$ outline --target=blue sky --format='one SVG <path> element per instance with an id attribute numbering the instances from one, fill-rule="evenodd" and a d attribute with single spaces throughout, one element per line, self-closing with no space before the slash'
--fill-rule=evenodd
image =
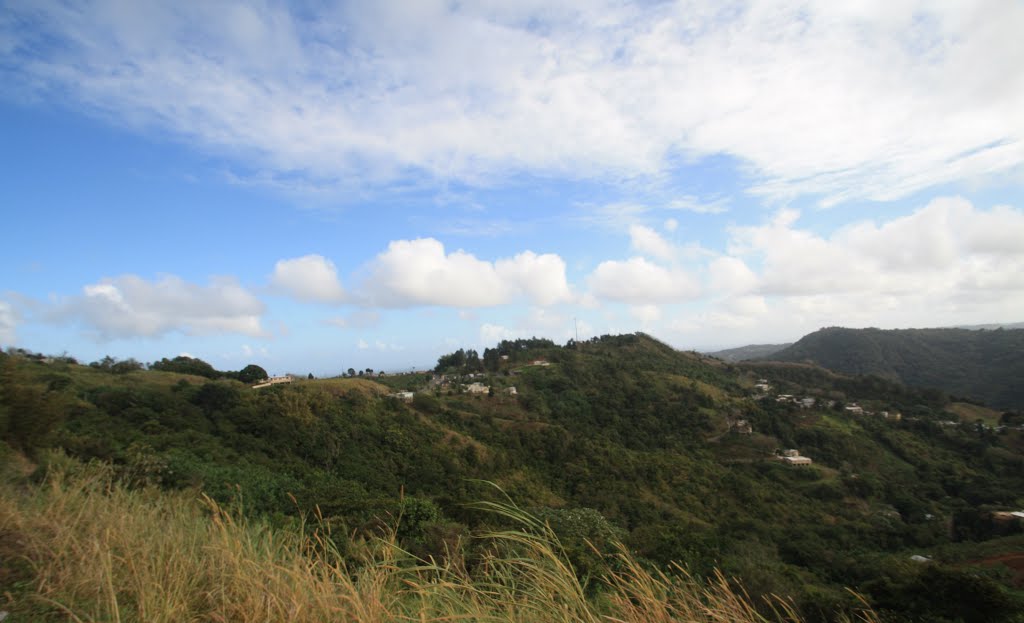
<path id="1" fill-rule="evenodd" d="M 256 362 L 272 372 L 335 374 L 350 367 L 398 370 L 426 366 L 458 346 L 483 349 L 506 337 L 545 336 L 556 340 L 642 330 L 680 348 L 708 349 L 791 340 L 823 326 L 925 327 L 1024 320 L 1024 30 L 1024 5 L 1018 2 L 645 2 L 313 3 L 13 2 L 0 17 L 0 197 L 7 233 L 0 257 L 0 344 L 94 360 L 107 354 L 149 361 L 186 353 L 228 370 Z"/>

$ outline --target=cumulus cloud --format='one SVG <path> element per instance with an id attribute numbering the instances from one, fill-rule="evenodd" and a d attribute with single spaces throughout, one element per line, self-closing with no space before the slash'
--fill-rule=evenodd
<path id="1" fill-rule="evenodd" d="M 800 226 L 798 213 L 786 209 L 761 226 L 733 228 L 728 253 L 709 262 L 706 275 L 714 296 L 702 310 L 674 320 L 669 328 L 677 334 L 694 336 L 698 331 L 731 332 L 735 344 L 768 339 L 791 339 L 827 325 L 899 327 L 919 327 L 1016 321 L 1024 307 L 1024 246 L 1014 241 L 1024 240 L 1024 211 L 1003 205 L 983 211 L 963 198 L 938 198 L 908 215 L 880 222 L 864 221 L 849 224 L 828 235 L 818 235 Z"/>
<path id="2" fill-rule="evenodd" d="M 632 248 L 638 252 L 644 255 L 666 261 L 670 261 L 676 257 L 676 251 L 672 245 L 653 229 L 642 225 L 635 224 L 629 227 L 629 232 Z"/>
<path id="3" fill-rule="evenodd" d="M 727 256 L 722 256 L 711 261 L 708 266 L 708 278 L 710 286 L 713 290 L 730 293 L 750 291 L 758 284 L 758 276 L 748 267 L 744 261 L 738 258 Z"/>
<path id="4" fill-rule="evenodd" d="M 261 316 L 265 306 L 254 296 L 231 277 L 215 277 L 205 286 L 187 282 L 170 274 L 152 282 L 135 275 L 115 276 L 83 287 L 82 294 L 59 302 L 46 314 L 50 320 L 79 322 L 105 339 L 140 337 L 154 337 L 173 332 L 195 335 L 235 333 L 262 337 Z"/>
<path id="5" fill-rule="evenodd" d="M 626 261 L 607 261 L 600 263 L 587 279 L 591 292 L 600 299 L 638 305 L 675 302 L 688 300 L 698 297 L 700 290 L 699 285 L 694 277 L 681 269 L 667 269 L 637 256 Z"/>
<path id="6" fill-rule="evenodd" d="M 298 11 L 281 4 L 163 3 L 154 1 L 65 3 L 52 0 L 8 6 L 14 17 L 0 22 L 5 88 L 33 97 L 57 93 L 116 123 L 168 131 L 217 151 L 228 151 L 281 184 L 383 183 L 411 175 L 476 182 L 514 173 L 625 179 L 668 172 L 680 161 L 723 155 L 740 163 L 756 191 L 779 199 L 802 193 L 822 193 L 826 204 L 858 197 L 886 200 L 935 184 L 1019 170 L 1024 158 L 1024 76 L 1024 49 L 1019 44 L 1024 8 L 1018 1 L 852 3 L 817 1 L 727 3 L 710 0 L 680 3 L 624 3 L 610 0 L 571 7 L 548 3 L 466 3 L 382 1 Z"/>
<path id="7" fill-rule="evenodd" d="M 344 300 L 345 293 L 338 277 L 335 265 L 329 260 L 320 255 L 312 254 L 296 258 L 281 260 L 276 263 L 270 282 L 272 288 L 302 301 L 311 302 L 336 303 Z"/>
<path id="8" fill-rule="evenodd" d="M 495 264 L 495 270 L 499 277 L 509 284 L 513 289 L 521 291 L 535 304 L 544 306 L 566 301 L 571 295 L 565 274 L 566 264 L 558 255 L 552 254 L 537 255 L 529 250 L 511 258 L 498 260 Z"/>
<path id="9" fill-rule="evenodd" d="M 367 276 L 361 294 L 369 305 L 387 307 L 406 307 L 420 305 L 431 305 L 467 308 L 493 306 L 509 303 L 521 296 L 538 305 L 549 305 L 569 299 L 570 292 L 566 279 L 564 261 L 556 255 L 548 254 L 539 255 L 529 251 L 493 263 L 479 259 L 461 249 L 447 254 L 442 243 L 432 238 L 394 241 L 369 264 Z"/>
<path id="10" fill-rule="evenodd" d="M 899 296 L 926 292 L 944 298 L 966 290 L 989 289 L 1012 291 L 1024 289 L 1024 246 L 1015 241 L 1024 240 L 1024 212 L 1003 206 L 986 211 L 977 209 L 967 200 L 960 198 L 939 198 L 911 214 L 882 223 L 862 222 L 851 224 L 826 237 L 797 227 L 794 212 L 783 213 L 766 225 L 733 229 L 732 248 L 737 254 L 759 259 L 763 267 L 755 290 L 766 295 L 812 295 L 850 293 Z"/>

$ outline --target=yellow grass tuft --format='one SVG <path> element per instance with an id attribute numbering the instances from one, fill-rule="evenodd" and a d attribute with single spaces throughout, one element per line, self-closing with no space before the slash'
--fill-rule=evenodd
<path id="1" fill-rule="evenodd" d="M 352 541 L 347 551 L 356 553 L 356 563 L 345 563 L 326 528 L 302 526 L 292 530 L 272 529 L 259 521 L 240 518 L 195 493 L 126 488 L 114 482 L 110 468 L 92 465 L 50 475 L 42 485 L 0 485 L 0 580 L 22 571 L 21 590 L 8 591 L 3 609 L 11 611 L 13 620 L 109 621 L 150 623 L 284 621 L 439 622 L 578 623 L 688 621 L 693 623 L 799 621 L 794 611 L 780 599 L 771 619 L 758 613 L 747 596 L 735 591 L 722 575 L 707 584 L 698 583 L 679 568 L 667 573 L 649 571 L 620 546 L 613 566 L 599 580 L 598 597 L 588 596 L 551 528 L 510 502 L 482 502 L 479 506 L 511 521 L 516 528 L 482 535 L 485 554 L 468 570 L 458 563 L 416 559 L 397 546 L 393 532 L 377 539 Z"/>

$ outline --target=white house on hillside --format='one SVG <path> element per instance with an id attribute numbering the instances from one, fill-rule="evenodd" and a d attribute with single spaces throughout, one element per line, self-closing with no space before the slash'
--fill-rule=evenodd
<path id="1" fill-rule="evenodd" d="M 472 394 L 484 394 L 489 393 L 490 387 L 479 382 L 473 382 L 465 387 L 466 391 Z"/>
<path id="2" fill-rule="evenodd" d="M 253 390 L 254 389 L 262 388 L 277 384 L 287 383 L 291 383 L 293 379 L 288 375 L 283 376 L 271 377 L 252 386 Z"/>
<path id="3" fill-rule="evenodd" d="M 813 462 L 811 458 L 799 455 L 799 450 L 795 449 L 785 449 L 778 458 L 783 462 L 790 466 L 798 467 L 811 465 Z"/>

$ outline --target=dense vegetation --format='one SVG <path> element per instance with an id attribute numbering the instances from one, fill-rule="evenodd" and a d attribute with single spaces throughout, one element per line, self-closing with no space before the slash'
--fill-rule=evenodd
<path id="1" fill-rule="evenodd" d="M 877 375 L 912 386 L 941 389 L 949 394 L 966 398 L 1002 409 L 1024 409 L 1024 330 L 912 329 L 903 330 L 851 329 L 832 327 L 811 333 L 792 345 L 767 357 L 773 360 L 795 362 L 810 362 L 838 372 L 856 375 Z"/>
<path id="2" fill-rule="evenodd" d="M 0 432 L 8 448 L 35 458 L 43 475 L 53 465 L 96 459 L 111 465 L 113 478 L 129 487 L 155 487 L 186 493 L 199 488 L 216 501 L 278 529 L 289 530 L 300 519 L 319 522 L 334 534 L 329 546 L 352 569 L 365 564 L 360 544 L 391 524 L 403 552 L 473 573 L 494 553 L 472 534 L 515 528 L 500 514 L 482 511 L 476 503 L 494 496 L 489 480 L 554 530 L 588 600 L 606 599 L 608 573 L 616 571 L 615 543 L 622 541 L 636 563 L 652 570 L 682 564 L 698 582 L 712 582 L 716 568 L 742 585 L 762 608 L 766 595 L 790 595 L 807 621 L 833 620 L 837 612 L 853 613 L 863 605 L 845 587 L 861 592 L 886 621 L 1014 621 L 1024 613 L 1020 590 L 1021 524 L 992 512 L 1024 509 L 1024 449 L 1019 414 L 964 410 L 941 392 L 911 389 L 879 377 L 846 377 L 811 366 L 787 364 L 730 365 L 692 353 L 680 353 L 644 335 L 625 335 L 558 346 L 546 340 L 504 342 L 480 355 L 464 351 L 441 357 L 438 376 L 413 375 L 305 380 L 255 390 L 237 380 L 156 369 L 120 371 L 10 355 L 0 356 Z M 815 461 L 811 467 L 791 468 L 772 456 L 780 448 L 797 448 Z M 855 401 L 869 411 L 903 414 L 900 420 L 848 413 L 843 406 Z M 777 399 L 778 394 L 816 397 L 814 409 Z M 469 378 L 491 386 L 486 394 L 465 393 Z M 768 396 L 757 396 L 753 386 L 763 377 L 774 387 Z M 419 390 L 408 404 L 391 393 L 412 388 Z M 731 432 L 740 418 L 750 423 L 753 434 Z M 911 555 L 928 556 L 932 562 L 912 562 Z"/>
<path id="3" fill-rule="evenodd" d="M 588 584 L 599 585 L 601 598 L 595 600 L 574 570 L 557 535 L 538 518 L 507 502 L 484 502 L 480 507 L 511 522 L 514 528 L 477 535 L 481 557 L 472 568 L 447 560 L 418 560 L 402 548 L 393 529 L 385 528 L 375 538 L 349 541 L 344 557 L 334 545 L 338 539 L 323 522 L 272 527 L 191 495 L 127 486 L 114 480 L 106 466 L 73 464 L 50 471 L 43 486 L 17 490 L 0 482 L 0 557 L 8 602 L 1 615 L 20 621 L 117 621 L 127 623 L 177 623 L 181 621 L 405 622 L 498 621 L 509 623 L 643 623 L 672 620 L 693 623 L 734 623 L 801 622 L 785 601 L 773 601 L 777 616 L 764 617 L 720 575 L 704 584 L 682 573 L 663 574 L 642 564 L 621 547 L 610 552 Z M 857 613 L 855 620 L 865 623 L 878 621 L 869 610 Z"/>
<path id="4" fill-rule="evenodd" d="M 782 344 L 767 344 L 749 345 L 707 353 L 709 355 L 732 363 L 755 359 L 762 359 L 769 358 L 774 354 L 792 345 L 791 343 L 786 343 Z"/>

